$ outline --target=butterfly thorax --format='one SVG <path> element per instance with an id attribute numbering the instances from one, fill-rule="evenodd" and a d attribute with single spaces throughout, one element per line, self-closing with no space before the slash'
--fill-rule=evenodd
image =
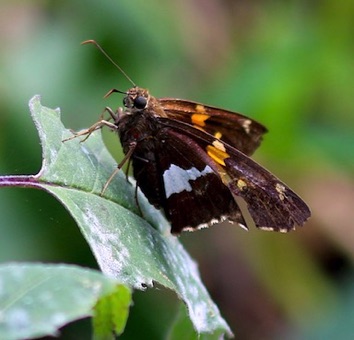
<path id="1" fill-rule="evenodd" d="M 161 127 L 156 121 L 156 117 L 167 117 L 164 111 L 156 98 L 152 97 L 146 89 L 136 87 L 132 87 L 127 93 L 123 101 L 125 107 L 116 124 L 123 149 L 126 154 L 132 145 L 136 144 L 135 154 L 147 152 L 154 147 L 154 137 Z"/>

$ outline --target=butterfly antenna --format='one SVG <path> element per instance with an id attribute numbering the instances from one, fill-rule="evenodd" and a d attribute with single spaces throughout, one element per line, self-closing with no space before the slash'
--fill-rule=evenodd
<path id="1" fill-rule="evenodd" d="M 126 78 L 135 88 L 136 86 L 136 85 L 132 80 L 117 63 L 116 64 L 113 60 L 98 43 L 94 40 L 87 40 L 81 43 L 82 45 L 87 44 L 94 44 L 106 57 Z"/>

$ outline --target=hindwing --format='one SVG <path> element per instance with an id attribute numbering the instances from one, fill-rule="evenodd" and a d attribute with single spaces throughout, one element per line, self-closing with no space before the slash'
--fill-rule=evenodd
<path id="1" fill-rule="evenodd" d="M 217 170 L 222 182 L 232 195 L 240 197 L 246 202 L 250 214 L 258 228 L 285 232 L 295 228 L 295 225 L 303 225 L 310 215 L 310 210 L 300 197 L 282 182 L 267 170 L 240 151 L 221 140 L 209 134 L 181 121 L 163 118 L 157 118 L 161 123 L 176 133 L 178 132 L 185 137 L 187 137 L 193 141 L 193 145 L 198 145 L 200 152 L 204 154 L 204 158 L 208 157 L 206 163 L 214 162 L 217 166 Z M 185 154 L 189 155 L 190 149 L 185 149 Z"/>

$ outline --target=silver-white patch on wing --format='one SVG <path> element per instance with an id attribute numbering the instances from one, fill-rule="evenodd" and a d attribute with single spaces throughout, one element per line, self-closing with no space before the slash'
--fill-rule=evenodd
<path id="1" fill-rule="evenodd" d="M 188 191 L 188 192 L 192 191 L 192 187 L 189 181 L 193 181 L 200 177 L 205 175 L 209 173 L 214 173 L 210 166 L 206 165 L 204 169 L 201 171 L 193 167 L 190 169 L 185 170 L 178 166 L 171 163 L 171 166 L 164 172 L 163 177 L 165 189 L 166 197 L 169 198 L 172 194 L 177 193 L 184 191 Z"/>

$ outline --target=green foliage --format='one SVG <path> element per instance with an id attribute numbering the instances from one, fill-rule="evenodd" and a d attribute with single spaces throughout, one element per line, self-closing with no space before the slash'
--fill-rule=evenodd
<path id="1" fill-rule="evenodd" d="M 38 97 L 34 97 L 30 103 L 31 113 L 39 133 L 43 150 L 43 164 L 38 176 L 10 176 L 2 178 L 1 185 L 33 186 L 47 191 L 56 197 L 66 208 L 77 222 L 103 273 L 116 279 L 130 287 L 141 289 L 151 286 L 156 282 L 175 291 L 188 307 L 190 317 L 198 333 L 209 333 L 218 330 L 231 334 L 230 328 L 222 318 L 216 306 L 212 301 L 201 281 L 195 264 L 175 237 L 170 234 L 169 225 L 160 213 L 153 209 L 142 195 L 138 196 L 140 210 L 148 217 L 155 228 L 139 216 L 135 200 L 135 188 L 127 180 L 124 174 L 117 175 L 104 195 L 100 195 L 103 186 L 114 166 L 113 160 L 105 148 L 98 130 L 82 144 L 78 138 L 64 143 L 63 140 L 71 136 L 71 132 L 65 129 L 60 121 L 59 111 L 42 107 Z M 110 329 L 101 322 L 102 307 L 113 308 L 118 303 L 113 296 L 98 306 L 95 324 L 96 333 L 100 335 Z M 108 317 L 119 334 L 122 330 L 122 321 L 117 320 L 111 312 Z"/>
<path id="2" fill-rule="evenodd" d="M 223 337 L 223 333 L 221 329 L 217 331 L 212 334 L 198 334 L 193 327 L 191 323 L 185 306 L 181 304 L 179 307 L 179 310 L 171 327 L 167 335 L 166 339 L 171 340 L 181 340 L 179 339 L 188 340 L 217 340 Z"/>
<path id="3" fill-rule="evenodd" d="M 108 339 L 112 338 L 112 330 L 114 330 L 114 334 L 119 335 L 123 332 L 129 313 L 129 309 L 131 302 L 131 291 L 126 287 L 122 285 L 116 287 L 115 291 L 99 300 L 94 309 L 93 325 L 94 331 L 94 339 Z"/>
<path id="4" fill-rule="evenodd" d="M 238 338 L 276 338 L 281 334 L 288 338 L 327 338 L 332 334 L 351 334 L 350 305 L 354 285 L 353 272 L 353 196 L 354 142 L 353 59 L 354 51 L 352 23 L 354 2 L 345 0 L 313 2 L 305 1 L 276 2 L 198 1 L 65 0 L 61 1 L 1 2 L 0 111 L 0 174 L 33 174 L 38 172 L 41 160 L 37 132 L 26 110 L 28 99 L 39 92 L 48 107 L 61 107 L 65 125 L 76 130 L 89 126 L 95 121 L 106 105 L 114 109 L 121 105 L 120 95 L 102 98 L 112 86 L 125 91 L 130 85 L 93 46 L 79 46 L 86 39 L 96 39 L 139 86 L 148 88 L 154 96 L 184 98 L 239 111 L 263 123 L 269 130 L 255 157 L 302 196 L 312 209 L 313 216 L 303 229 L 289 235 L 268 234 L 252 230 L 248 234 L 228 226 L 218 226 L 202 232 L 180 236 L 197 262 L 209 290 Z M 71 216 L 53 197 L 42 191 L 7 188 L 0 190 L 0 261 L 39 261 L 72 263 L 95 267 L 95 259 Z M 122 338 L 163 338 L 173 318 L 175 300 L 166 289 L 135 293 L 134 304 Z M 122 156 L 116 134 L 103 131 L 105 143 L 118 164 Z M 119 191 L 114 194 L 122 207 L 138 213 L 133 197 Z M 105 180 L 114 168 L 114 163 L 107 169 L 100 168 L 99 180 Z M 118 176 L 106 194 L 117 191 Z M 99 192 L 101 183 L 91 182 L 91 187 Z M 85 186 L 85 175 L 75 180 Z M 148 228 L 159 227 L 151 221 Z"/>
<path id="5" fill-rule="evenodd" d="M 129 288 L 118 284 L 115 280 L 95 271 L 67 265 L 25 264 L 12 264 L 0 265 L 0 339 L 19 339 L 39 337 L 47 335 L 58 336 L 58 329 L 67 323 L 93 314 L 93 309 L 97 304 L 102 306 L 102 300 L 107 301 L 108 297 L 123 302 L 126 308 L 118 308 L 114 319 L 118 321 L 117 327 L 109 326 L 108 332 L 114 331 L 119 332 L 123 329 L 127 319 L 130 300 L 130 293 Z M 106 310 L 108 306 L 103 306 L 100 314 L 107 314 Z M 108 317 L 105 315 L 102 320 Z"/>

